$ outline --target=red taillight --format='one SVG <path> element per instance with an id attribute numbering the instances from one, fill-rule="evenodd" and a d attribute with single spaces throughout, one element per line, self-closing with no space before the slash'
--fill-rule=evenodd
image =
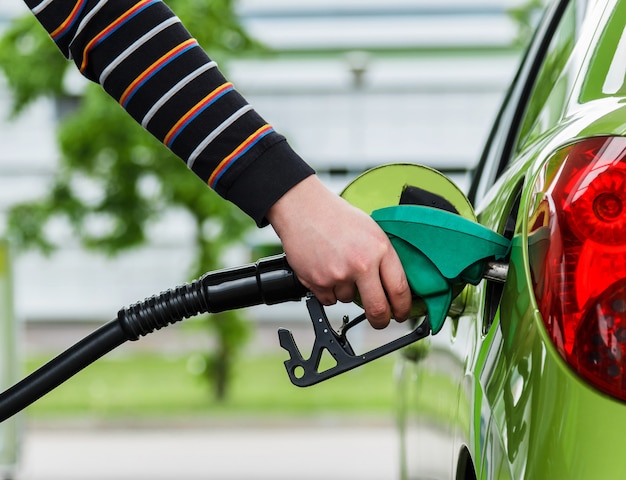
<path id="1" fill-rule="evenodd" d="M 626 137 L 598 137 L 584 140 L 559 150 L 546 165 L 536 185 L 536 202 L 530 217 L 529 230 L 529 255 L 535 296 L 548 332 L 559 352 L 576 372 L 601 391 L 626 401 Z"/>

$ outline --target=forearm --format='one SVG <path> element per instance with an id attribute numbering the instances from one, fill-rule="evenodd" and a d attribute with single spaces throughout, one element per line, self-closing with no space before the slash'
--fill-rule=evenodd
<path id="1" fill-rule="evenodd" d="M 262 119 L 226 79 L 169 8 L 160 1 L 144 0 L 91 1 L 85 0 L 24 0 L 64 54 L 73 59 L 83 75 L 99 84 L 138 122 L 182 159 L 205 182 L 222 196 L 236 204 L 259 224 L 263 224 L 268 210 L 285 192 L 312 173 L 312 169 L 292 150 L 283 137 Z"/>

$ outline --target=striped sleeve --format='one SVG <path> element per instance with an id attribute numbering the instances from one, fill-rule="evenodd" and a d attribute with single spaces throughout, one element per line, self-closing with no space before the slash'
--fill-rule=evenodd
<path id="1" fill-rule="evenodd" d="M 133 118 L 183 160 L 210 188 L 237 205 L 260 225 L 265 224 L 266 211 L 290 188 L 314 172 L 292 149 L 284 138 L 256 112 L 227 80 L 170 9 L 161 0 L 25 0 L 27 5 L 66 57 L 73 60 L 83 75 L 102 86 Z"/>

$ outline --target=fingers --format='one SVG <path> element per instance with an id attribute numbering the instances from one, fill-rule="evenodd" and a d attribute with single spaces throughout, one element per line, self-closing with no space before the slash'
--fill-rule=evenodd
<path id="1" fill-rule="evenodd" d="M 356 297 L 356 286 L 353 282 L 347 281 L 338 281 L 331 287 L 326 287 L 326 288 L 309 285 L 305 285 L 316 297 L 323 305 L 327 306 L 334 305 L 338 301 L 342 303 L 348 303 L 353 301 Z"/>
<path id="2" fill-rule="evenodd" d="M 389 323 L 391 317 L 400 322 L 405 321 L 410 313 L 412 302 L 411 292 L 399 258 L 394 250 L 390 249 L 381 262 L 379 269 L 379 275 L 371 275 L 366 279 L 358 284 L 359 291 L 368 320 L 375 329 L 385 328 Z"/>
<path id="3" fill-rule="evenodd" d="M 381 280 L 389 302 L 391 306 L 392 314 L 395 320 L 399 322 L 403 322 L 409 317 L 412 305 L 412 294 L 403 268 L 397 253 L 392 249 L 381 263 L 380 270 Z"/>
<path id="4" fill-rule="evenodd" d="M 349 303 L 355 299 L 357 288 L 360 294 L 367 319 L 374 328 L 379 329 L 385 328 L 389 324 L 392 313 L 391 307 L 381 283 L 380 279 L 376 273 L 376 276 L 366 276 L 356 285 L 338 284 L 332 289 L 309 288 L 322 305 L 327 306 L 333 305 L 338 301 L 345 303 Z"/>
<path id="5" fill-rule="evenodd" d="M 341 276 L 341 280 L 336 275 L 334 281 L 322 287 L 318 284 L 306 285 L 324 306 L 334 305 L 338 301 L 344 303 L 349 303 L 355 299 L 358 291 L 368 320 L 373 328 L 380 329 L 385 328 L 393 317 L 398 323 L 406 320 L 410 313 L 412 300 L 410 288 L 400 261 L 394 249 L 390 247 L 381 260 L 379 265 L 375 265 L 368 269 L 362 270 L 355 280 L 350 277 Z"/>
<path id="6" fill-rule="evenodd" d="M 390 323 L 391 313 L 391 308 L 381 284 L 378 274 L 376 277 L 371 276 L 363 279 L 358 285 L 358 289 L 362 300 L 366 316 L 373 328 L 380 329 L 384 328 Z"/>
<path id="7" fill-rule="evenodd" d="M 344 284 L 339 284 L 335 287 L 334 291 L 337 301 L 344 303 L 348 303 L 353 301 L 356 296 L 356 285 L 353 283 L 342 283 Z"/>

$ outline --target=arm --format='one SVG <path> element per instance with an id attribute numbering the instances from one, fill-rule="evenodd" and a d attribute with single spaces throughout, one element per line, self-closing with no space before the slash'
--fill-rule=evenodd
<path id="1" fill-rule="evenodd" d="M 193 172 L 224 198 L 234 203 L 262 226 L 270 221 L 281 239 L 290 263 L 301 280 L 325 304 L 352 300 L 359 289 L 369 321 L 376 327 L 386 326 L 393 311 L 397 319 L 402 320 L 408 315 L 411 301 L 409 288 L 398 258 L 385 235 L 372 219 L 327 190 L 313 174 L 313 170 L 290 148 L 285 139 L 261 118 L 227 80 L 167 6 L 159 0 L 24 0 L 63 53 L 74 61 L 83 75 L 99 84 L 139 123 L 181 158 Z"/>
<path id="2" fill-rule="evenodd" d="M 72 59 L 84 76 L 98 83 L 139 123 L 181 158 L 192 171 L 219 194 L 237 205 L 260 225 L 266 223 L 265 215 L 270 206 L 287 191 L 314 171 L 290 148 L 284 138 L 265 122 L 226 79 L 174 14 L 163 2 L 156 0 L 26 0 L 27 4 L 65 56 Z"/>

